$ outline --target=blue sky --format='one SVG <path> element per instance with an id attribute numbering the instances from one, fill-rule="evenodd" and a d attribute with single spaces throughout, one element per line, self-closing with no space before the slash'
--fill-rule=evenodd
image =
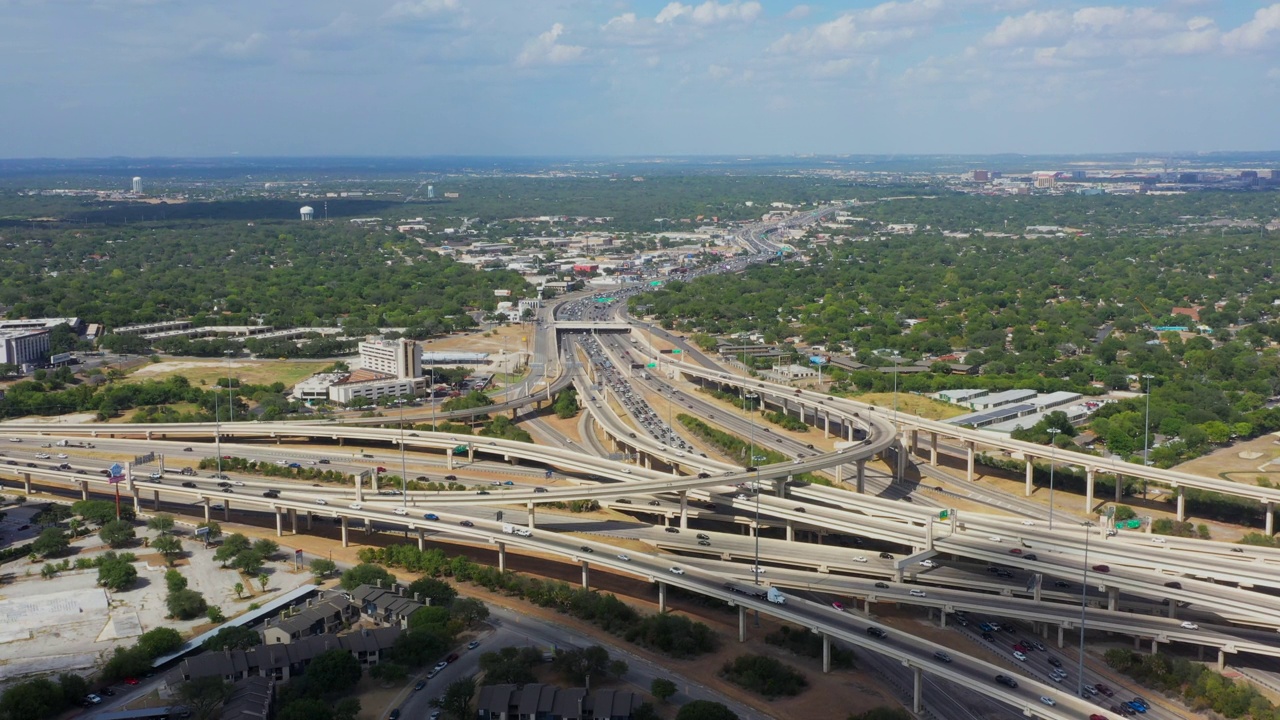
<path id="1" fill-rule="evenodd" d="M 770 0 L 305 0 L 0 0 L 0 97 L 5 98 L 0 157 L 302 155 L 624 155 L 848 153 L 1136 152 L 1280 149 L 1280 2 L 1249 0 L 1113 0 L 1108 4 L 1054 0 L 928 0 L 795 2 Z"/>

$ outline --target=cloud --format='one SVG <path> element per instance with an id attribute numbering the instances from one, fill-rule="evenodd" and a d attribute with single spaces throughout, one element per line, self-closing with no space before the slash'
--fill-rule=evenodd
<path id="1" fill-rule="evenodd" d="M 1209 18 L 1197 16 L 1187 19 L 1163 10 L 1141 7 L 1090 6 L 1069 13 L 1061 10 L 1030 11 L 1021 15 L 1005 17 L 1000 24 L 981 39 L 980 45 L 986 49 L 1004 51 L 1031 58 L 1035 64 L 1046 66 L 1065 66 L 1084 59 L 1110 57 L 1147 57 L 1200 54 L 1213 51 L 1219 43 L 1220 33 L 1215 22 Z"/>
<path id="2" fill-rule="evenodd" d="M 802 19 L 806 18 L 811 14 L 812 10 L 810 6 L 803 4 L 794 7 L 783 16 L 787 19 Z"/>
<path id="3" fill-rule="evenodd" d="M 918 31 L 911 27 L 890 28 L 886 29 L 864 28 L 851 12 L 831 21 L 806 30 L 787 34 L 770 46 L 771 51 L 778 54 L 804 56 L 825 56 L 874 51 L 914 37 Z"/>
<path id="4" fill-rule="evenodd" d="M 701 4 L 696 6 L 674 1 L 663 7 L 655 17 L 655 22 L 659 24 L 673 23 L 678 20 L 685 19 L 692 24 L 703 27 L 722 24 L 750 23 L 759 17 L 763 9 L 761 4 L 755 0 L 733 0 L 723 3 L 712 0 L 707 0 Z"/>
<path id="5" fill-rule="evenodd" d="M 564 26 L 560 23 L 555 23 L 550 30 L 541 34 L 527 43 L 516 59 L 515 64 L 520 67 L 528 67 L 546 65 L 563 65 L 575 62 L 581 58 L 585 52 L 586 48 L 582 46 L 559 44 L 558 39 L 564 32 Z"/>
<path id="6" fill-rule="evenodd" d="M 403 0 L 393 5 L 384 15 L 385 19 L 416 20 L 427 19 L 458 11 L 461 7 L 460 0 Z"/>
<path id="7" fill-rule="evenodd" d="M 1274 44 L 1280 37 L 1280 2 L 1256 11 L 1252 19 L 1225 34 L 1222 39 L 1224 47 L 1231 51 L 1245 51 L 1262 49 Z"/>

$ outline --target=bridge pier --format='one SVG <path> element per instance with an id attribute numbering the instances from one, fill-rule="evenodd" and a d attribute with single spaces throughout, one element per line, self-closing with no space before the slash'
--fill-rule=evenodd
<path id="1" fill-rule="evenodd" d="M 1085 508 L 1086 514 L 1091 514 L 1094 506 L 1094 501 L 1096 477 L 1096 469 L 1091 467 L 1086 467 L 1086 491 Z"/>
<path id="2" fill-rule="evenodd" d="M 454 469 L 454 465 L 453 448 L 446 448 L 446 461 L 447 469 L 451 470 Z"/>
<path id="3" fill-rule="evenodd" d="M 1225 649 L 1219 649 L 1218 654 L 1217 666 L 1219 671 L 1225 670 L 1226 665 L 1226 653 Z"/>
<path id="4" fill-rule="evenodd" d="M 746 632 L 746 607 L 738 604 L 738 639 L 740 643 L 745 642 Z"/>
<path id="5" fill-rule="evenodd" d="M 361 474 L 354 475 L 354 482 L 356 494 L 356 502 L 363 502 L 363 478 Z"/>
<path id="6" fill-rule="evenodd" d="M 131 495 L 132 495 L 135 518 L 141 511 L 140 489 L 135 486 L 131 488 Z"/>
<path id="7" fill-rule="evenodd" d="M 277 537 L 283 537 L 283 515 L 280 509 L 276 508 L 275 510 L 276 530 Z"/>
<path id="8" fill-rule="evenodd" d="M 1061 650 L 1064 646 L 1065 625 L 1058 625 L 1058 631 L 1057 645 Z"/>
<path id="9" fill-rule="evenodd" d="M 687 491 L 682 489 L 679 493 L 680 503 L 680 528 L 686 530 L 688 529 L 688 504 Z"/>
<path id="10" fill-rule="evenodd" d="M 30 473 L 23 473 L 23 477 L 24 489 L 25 494 L 30 495 L 32 491 L 31 481 L 31 477 Z"/>
<path id="11" fill-rule="evenodd" d="M 976 449 L 976 444 L 969 440 L 966 444 L 967 465 L 966 468 L 966 480 L 970 482 L 974 480 L 975 471 Z"/>
<path id="12" fill-rule="evenodd" d="M 913 713 L 920 714 L 922 707 L 922 669 L 919 667 L 912 667 L 913 681 Z"/>
<path id="13" fill-rule="evenodd" d="M 830 439 L 830 416 L 829 412 L 823 414 L 824 416 L 823 430 L 824 436 L 823 434 L 824 439 Z"/>
<path id="14" fill-rule="evenodd" d="M 379 486 L 378 485 L 379 475 L 376 471 L 371 477 L 371 488 L 372 492 L 376 495 L 378 494 Z M 404 485 L 404 488 L 407 489 L 407 481 Z"/>
<path id="15" fill-rule="evenodd" d="M 1110 586 L 1107 589 L 1107 605 L 1109 611 L 1116 611 L 1118 606 L 1118 599 L 1119 591 L 1118 587 Z"/>
<path id="16" fill-rule="evenodd" d="M 343 548 L 349 547 L 348 530 L 348 520 L 346 516 L 340 516 L 341 534 L 341 542 Z"/>
<path id="17" fill-rule="evenodd" d="M 1151 643 L 1151 649 L 1150 654 L 1154 655 L 1158 654 L 1158 648 L 1159 644 L 1158 639 L 1153 637 Z"/>
<path id="18" fill-rule="evenodd" d="M 506 546 L 504 542 L 497 542 L 498 552 L 498 566 L 500 572 L 506 572 Z"/>
<path id="19" fill-rule="evenodd" d="M 659 596 L 658 605 L 659 613 L 664 613 L 667 611 L 666 604 L 666 583 L 662 581 L 658 581 L 658 592 Z"/>
<path id="20" fill-rule="evenodd" d="M 581 561 L 582 581 L 582 589 L 586 590 L 590 590 L 589 579 L 589 564 L 586 560 Z"/>
<path id="21" fill-rule="evenodd" d="M 830 673 L 831 669 L 831 639 L 829 635 L 825 633 L 821 633 L 822 641 L 822 649 L 823 673 Z"/>
<path id="22" fill-rule="evenodd" d="M 1274 519 L 1275 513 L 1274 502 L 1269 501 L 1266 503 L 1265 526 L 1265 533 L 1269 536 L 1274 534 Z"/>
<path id="23" fill-rule="evenodd" d="M 1024 495 L 1028 497 L 1033 493 L 1033 482 L 1034 466 L 1032 458 L 1028 456 L 1025 462 L 1025 490 Z"/>
<path id="24" fill-rule="evenodd" d="M 939 608 L 939 613 L 940 617 L 939 620 L 940 628 L 945 629 L 947 622 L 947 613 L 945 608 Z"/>
<path id="25" fill-rule="evenodd" d="M 160 500 L 159 496 L 160 494 L 158 490 L 153 491 L 153 500 L 154 510 L 158 512 L 160 509 Z"/>
<path id="26" fill-rule="evenodd" d="M 306 518 L 307 522 L 307 529 L 309 533 L 313 528 L 314 515 L 308 510 Z"/>
<path id="27" fill-rule="evenodd" d="M 425 551 L 425 533 L 423 527 L 418 527 L 416 531 L 418 550 L 421 552 Z"/>
<path id="28" fill-rule="evenodd" d="M 925 530 L 925 550 L 933 550 L 934 540 L 934 517 L 931 516 L 926 519 Z"/>
<path id="29" fill-rule="evenodd" d="M 1033 600 L 1038 603 L 1041 602 L 1042 596 L 1042 577 L 1036 581 L 1033 587 Z"/>
<path id="30" fill-rule="evenodd" d="M 788 542 L 791 542 L 795 540 L 794 527 L 792 520 L 788 519 L 786 522 L 786 533 L 785 537 Z"/>
<path id="31" fill-rule="evenodd" d="M 910 430 L 910 453 L 913 455 L 917 454 L 919 450 L 919 431 L 917 427 Z"/>
<path id="32" fill-rule="evenodd" d="M 88 481 L 81 481 L 81 490 L 82 500 L 88 500 L 89 498 Z"/>
<path id="33" fill-rule="evenodd" d="M 1121 501 L 1122 497 L 1124 483 L 1122 477 L 1117 475 L 1114 490 L 1114 500 L 1117 504 Z"/>
<path id="34" fill-rule="evenodd" d="M 229 522 L 229 516 L 231 504 L 228 499 L 223 501 L 223 506 L 224 522 Z"/>
<path id="35" fill-rule="evenodd" d="M 776 497 L 784 499 L 786 498 L 786 491 L 787 483 L 792 481 L 795 477 L 792 475 L 788 475 L 783 478 L 774 478 L 774 491 Z"/>
<path id="36" fill-rule="evenodd" d="M 528 516 L 527 525 L 530 530 L 535 529 L 535 515 L 536 511 L 534 502 L 531 500 L 527 502 L 527 512 Z"/>
<path id="37" fill-rule="evenodd" d="M 865 493 L 865 483 L 866 473 L 865 475 L 866 461 L 863 457 L 856 461 L 856 482 L 855 489 L 857 493 L 861 494 Z"/>
<path id="38" fill-rule="evenodd" d="M 1179 522 L 1185 522 L 1185 491 L 1183 487 L 1179 486 L 1177 489 L 1177 510 L 1176 515 Z"/>
<path id="39" fill-rule="evenodd" d="M 1168 616 L 1172 619 L 1176 619 L 1177 615 L 1177 601 L 1172 598 L 1168 598 Z"/>
<path id="40" fill-rule="evenodd" d="M 294 507 L 287 510 L 290 521 L 292 535 L 298 535 L 298 522 L 297 511 Z"/>
<path id="41" fill-rule="evenodd" d="M 899 436 L 895 461 L 895 479 L 900 480 L 904 479 L 907 464 L 908 444 L 907 436 L 904 429 Z"/>

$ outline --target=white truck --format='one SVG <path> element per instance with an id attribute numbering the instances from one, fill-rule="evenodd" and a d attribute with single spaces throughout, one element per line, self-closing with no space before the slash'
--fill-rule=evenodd
<path id="1" fill-rule="evenodd" d="M 501 527 L 501 531 L 506 534 L 515 534 L 515 527 L 510 524 L 503 524 Z"/>
<path id="2" fill-rule="evenodd" d="M 775 588 L 770 587 L 767 592 L 766 598 L 769 602 L 782 605 L 786 603 L 786 596 Z"/>

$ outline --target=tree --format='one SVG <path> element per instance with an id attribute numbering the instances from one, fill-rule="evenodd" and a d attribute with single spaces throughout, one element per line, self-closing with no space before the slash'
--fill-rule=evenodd
<path id="1" fill-rule="evenodd" d="M 132 523 L 122 520 L 111 520 L 101 527 L 99 538 L 111 548 L 120 548 L 132 543 L 136 536 L 135 530 Z"/>
<path id="2" fill-rule="evenodd" d="M 651 683 L 650 690 L 650 694 L 660 701 L 665 702 L 677 692 L 677 685 L 672 681 L 665 678 L 655 678 Z"/>
<path id="3" fill-rule="evenodd" d="M 449 607 L 452 618 L 458 621 L 465 627 L 472 627 L 486 620 L 490 613 L 486 604 L 481 600 L 474 598 L 458 598 L 453 601 Z"/>
<path id="4" fill-rule="evenodd" d="M 73 673 L 61 673 L 58 677 L 58 683 L 64 699 L 69 703 L 83 697 L 89 693 L 89 684 L 87 680 L 81 676 Z"/>
<path id="5" fill-rule="evenodd" d="M 476 685 L 474 677 L 467 677 L 449 684 L 445 690 L 441 707 L 445 715 L 456 720 L 465 720 L 471 717 L 470 704 L 475 693 Z"/>
<path id="6" fill-rule="evenodd" d="M 42 557 L 51 557 L 62 553 L 69 545 L 69 540 L 61 529 L 54 527 L 44 529 L 32 544 L 32 552 Z"/>
<path id="7" fill-rule="evenodd" d="M 101 556 L 98 567 L 98 584 L 113 592 L 119 592 L 128 588 L 136 581 L 138 573 L 133 564 L 117 556 L 112 551 Z"/>
<path id="8" fill-rule="evenodd" d="M 188 587 L 188 580 L 182 573 L 175 569 L 170 569 L 165 573 L 164 577 L 167 589 L 169 593 L 180 591 Z"/>
<path id="9" fill-rule="evenodd" d="M 188 589 L 184 589 L 169 593 L 166 599 L 166 605 L 171 616 L 181 620 L 189 620 L 204 614 L 207 608 L 207 603 L 201 593 Z"/>
<path id="10" fill-rule="evenodd" d="M 395 581 L 395 576 L 391 574 L 384 568 L 378 565 L 364 563 L 351 568 L 343 573 L 340 585 L 347 590 L 353 590 L 363 584 L 375 584 L 380 580 L 383 588 L 389 588 Z"/>
<path id="11" fill-rule="evenodd" d="M 71 512 L 90 522 L 100 525 L 104 525 L 116 519 L 116 509 L 114 503 L 109 500 L 80 500 L 71 505 Z"/>
<path id="12" fill-rule="evenodd" d="M 251 542 L 247 537 L 239 533 L 233 533 L 225 538 L 225 539 L 215 552 L 213 558 L 225 566 L 229 561 L 235 558 L 241 553 L 247 551 L 251 551 Z"/>
<path id="13" fill-rule="evenodd" d="M 279 545 L 274 541 L 267 539 L 260 539 L 253 543 L 252 547 L 253 551 L 263 558 L 268 559 L 277 553 L 279 549 Z"/>
<path id="14" fill-rule="evenodd" d="M 197 525 L 197 529 L 206 528 L 208 532 L 204 537 L 206 544 L 218 540 L 222 535 L 222 530 L 220 524 L 215 521 L 205 521 Z"/>
<path id="15" fill-rule="evenodd" d="M 157 658 L 171 653 L 183 645 L 183 639 L 179 632 L 171 628 L 161 627 L 142 634 L 135 644 L 136 648 L 149 658 Z"/>
<path id="16" fill-rule="evenodd" d="M 211 623 L 219 624 L 225 622 L 226 618 L 222 610 L 219 606 L 209 606 L 206 610 L 206 616 Z"/>
<path id="17" fill-rule="evenodd" d="M 246 588 L 242 582 L 236 582 L 233 587 L 233 591 L 237 594 L 237 599 L 242 598 Z"/>
<path id="18" fill-rule="evenodd" d="M 265 574 L 261 574 L 256 578 L 263 592 L 265 593 L 267 589 L 270 579 L 270 577 L 264 573 Z"/>
<path id="19" fill-rule="evenodd" d="M 179 557 L 183 554 L 182 545 L 180 539 L 171 535 L 163 535 L 150 544 L 151 546 L 159 552 L 170 565 Z"/>
<path id="20" fill-rule="evenodd" d="M 60 687 L 49 678 L 38 678 L 16 684 L 6 689 L 0 697 L 0 716 L 15 720 L 37 720 L 55 715 L 65 709 L 66 703 Z"/>
<path id="21" fill-rule="evenodd" d="M 661 716 L 657 712 L 652 703 L 644 702 L 632 710 L 631 720 L 661 720 Z"/>
<path id="22" fill-rule="evenodd" d="M 337 570 L 337 566 L 333 561 L 325 558 L 315 558 L 309 565 L 310 570 L 317 580 L 321 580 Z"/>
<path id="23" fill-rule="evenodd" d="M 206 639 L 202 645 L 204 649 L 214 651 L 232 649 L 246 649 L 262 644 L 261 637 L 258 632 L 247 627 L 234 625 L 221 628 L 212 636 Z"/>
<path id="24" fill-rule="evenodd" d="M 483 653 L 479 659 L 479 668 L 483 672 L 485 685 L 502 684 L 521 685 L 537 681 L 533 670 L 534 666 L 542 662 L 542 653 L 533 647 L 520 647 L 508 646 L 496 651 Z"/>
<path id="25" fill-rule="evenodd" d="M 261 555 L 251 549 L 245 549 L 236 554 L 230 563 L 230 566 L 248 575 L 256 575 L 261 569 L 264 561 Z"/>
<path id="26" fill-rule="evenodd" d="M 390 685 L 403 682 L 407 676 L 407 667 L 393 662 L 383 662 L 373 666 L 370 670 L 370 676 L 386 684 Z"/>
<path id="27" fill-rule="evenodd" d="M 552 662 L 552 668 L 563 675 L 572 683 L 581 684 L 585 682 L 588 676 L 594 675 L 598 677 L 606 676 L 609 664 L 609 658 L 608 651 L 601 646 L 594 645 L 584 649 L 568 650 L 558 650 Z"/>
<path id="28" fill-rule="evenodd" d="M 676 716 L 676 720 L 738 720 L 739 716 L 726 706 L 717 702 L 705 700 L 694 700 L 682 706 Z"/>
<path id="29" fill-rule="evenodd" d="M 407 591 L 410 596 L 421 595 L 422 601 L 434 606 L 448 606 L 457 596 L 457 591 L 447 582 L 434 578 L 424 577 L 409 584 Z"/>
<path id="30" fill-rule="evenodd" d="M 147 520 L 147 527 L 152 530 L 164 535 L 170 533 L 175 525 L 175 520 L 173 516 L 166 514 L 157 514 Z"/>
<path id="31" fill-rule="evenodd" d="M 304 673 L 305 685 L 308 693 L 327 696 L 339 695 L 352 687 L 360 680 L 362 671 L 359 663 L 351 653 L 345 650 L 336 648 L 321 653 L 314 658 Z"/>
<path id="32" fill-rule="evenodd" d="M 232 685 L 218 676 L 207 676 L 193 679 L 183 684 L 179 690 L 179 694 L 185 704 L 191 711 L 194 720 L 212 720 L 217 717 L 223 705 L 230 696 L 233 689 Z"/>

